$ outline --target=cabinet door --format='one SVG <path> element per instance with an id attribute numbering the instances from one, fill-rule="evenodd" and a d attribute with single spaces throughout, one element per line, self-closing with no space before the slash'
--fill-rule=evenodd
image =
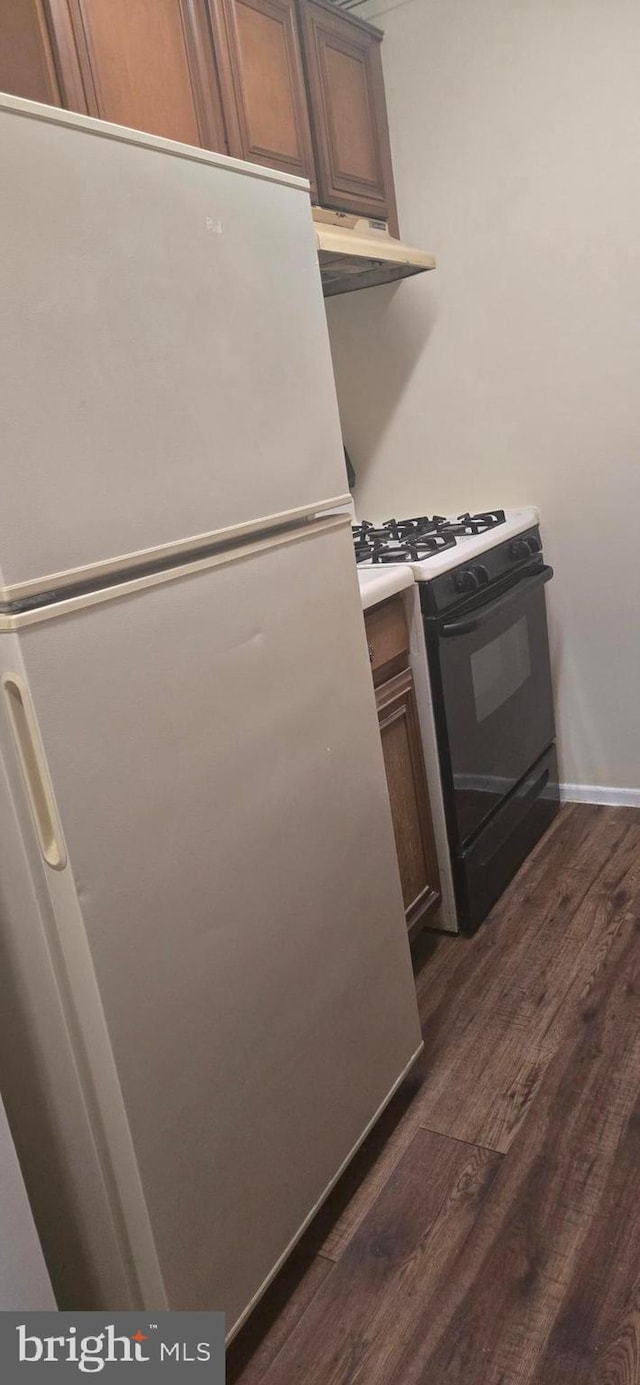
<path id="1" fill-rule="evenodd" d="M 217 72 L 206 0 L 67 0 L 86 90 L 88 111 L 101 118 L 164 137 L 224 152 L 227 146 Z"/>
<path id="2" fill-rule="evenodd" d="M 407 669 L 379 687 L 376 696 L 385 765 L 407 924 L 410 936 L 418 931 L 428 913 L 439 901 L 439 875 L 412 672 Z"/>
<path id="3" fill-rule="evenodd" d="M 381 35 L 378 31 L 337 11 L 334 6 L 301 0 L 300 8 L 304 56 L 308 83 L 315 147 L 320 205 L 390 221 L 392 231 L 396 230 L 396 215 L 380 48 Z"/>
<path id="4" fill-rule="evenodd" d="M 0 0 L 0 91 L 53 105 L 61 105 L 61 90 L 43 0 Z"/>
<path id="5" fill-rule="evenodd" d="M 312 145 L 294 0 L 218 0 L 225 16 L 237 123 L 236 128 L 237 148 L 231 148 L 239 157 L 310 179 L 315 190 Z"/>

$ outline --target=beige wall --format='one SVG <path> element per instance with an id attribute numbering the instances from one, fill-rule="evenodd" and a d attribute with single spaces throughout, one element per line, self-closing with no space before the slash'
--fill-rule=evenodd
<path id="1" fill-rule="evenodd" d="M 546 551 L 557 572 L 549 591 L 563 780 L 640 790 L 640 3 L 636 0 L 403 0 L 381 15 L 391 136 L 403 237 L 436 252 L 438 270 L 409 282 L 337 298 L 327 305 L 344 434 L 360 477 L 356 498 L 359 516 L 535 503 L 541 511 Z"/>

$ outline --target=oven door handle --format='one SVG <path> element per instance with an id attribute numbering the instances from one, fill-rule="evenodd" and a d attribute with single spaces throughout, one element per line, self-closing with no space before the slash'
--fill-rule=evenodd
<path id="1" fill-rule="evenodd" d="M 544 564 L 534 575 L 521 579 L 505 594 L 495 601 L 489 601 L 478 610 L 458 620 L 445 623 L 439 630 L 440 636 L 449 637 L 471 634 L 499 615 L 517 599 L 528 596 L 530 593 L 550 580 L 553 575 L 553 567 Z"/>

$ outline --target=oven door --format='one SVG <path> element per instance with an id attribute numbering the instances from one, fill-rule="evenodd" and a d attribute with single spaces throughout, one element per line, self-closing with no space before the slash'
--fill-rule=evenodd
<path id="1" fill-rule="evenodd" d="M 555 738 L 544 586 L 553 574 L 552 568 L 539 563 L 526 569 L 507 590 L 469 603 L 463 613 L 434 622 L 429 632 L 431 650 L 437 661 L 439 690 L 435 709 L 441 731 L 440 744 L 447 787 L 449 829 L 452 849 L 459 849 L 474 836 L 499 803 L 508 795 Z"/>

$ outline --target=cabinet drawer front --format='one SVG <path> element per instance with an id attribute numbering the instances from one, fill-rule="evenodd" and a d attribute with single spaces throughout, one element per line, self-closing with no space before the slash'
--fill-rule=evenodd
<path id="1" fill-rule="evenodd" d="M 409 650 L 409 638 L 402 596 L 398 596 L 384 602 L 368 611 L 365 616 L 365 624 L 371 665 L 376 686 L 382 679 L 390 676 L 396 666 L 401 667 L 406 664 Z"/>

